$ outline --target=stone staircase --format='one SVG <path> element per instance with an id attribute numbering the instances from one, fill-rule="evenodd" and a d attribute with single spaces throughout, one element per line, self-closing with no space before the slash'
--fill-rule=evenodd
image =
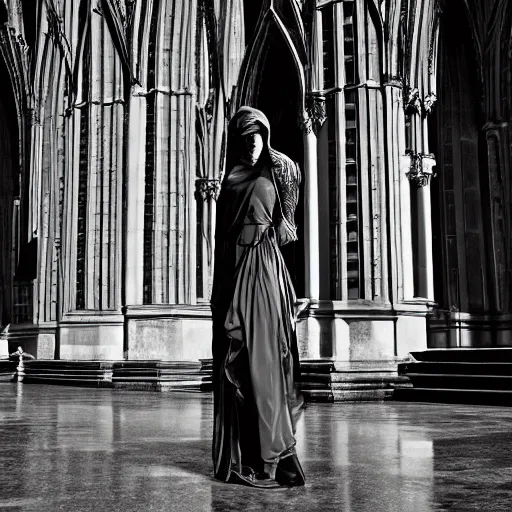
<path id="1" fill-rule="evenodd" d="M 23 382 L 27 384 L 49 384 L 132 390 L 157 391 L 185 390 L 199 392 L 212 390 L 212 362 L 210 358 L 195 362 L 135 361 L 80 361 L 58 360 L 25 360 Z M 408 377 L 397 375 L 397 361 L 369 362 L 350 362 L 344 363 L 322 360 L 301 361 L 302 380 L 300 385 L 307 401 L 318 402 L 359 401 L 374 401 L 390 399 L 396 386 L 410 386 Z M 17 363 L 13 361 L 5 361 L 4 381 L 15 381 Z"/>
<path id="2" fill-rule="evenodd" d="M 512 405 L 512 348 L 462 349 L 434 349 L 410 354 L 411 360 L 406 362 L 390 361 L 371 362 L 365 361 L 340 362 L 324 360 L 306 360 L 301 362 L 301 388 L 308 402 L 374 401 L 389 400 Z M 133 390 L 158 391 L 184 390 L 196 392 L 212 391 L 212 363 L 211 358 L 194 362 L 134 361 L 77 361 L 55 360 L 24 360 L 24 384 L 53 384 Z M 17 361 L 0 360 L 0 382 L 16 381 Z"/>
<path id="3" fill-rule="evenodd" d="M 393 395 L 393 399 L 405 401 L 420 401 L 454 403 L 464 403 L 498 405 L 512 405 L 512 348 L 462 348 L 458 349 L 432 349 L 422 352 L 411 352 L 412 361 L 398 364 L 398 374 L 411 382 L 409 387 L 397 387 Z"/>
<path id="4" fill-rule="evenodd" d="M 339 362 L 320 360 L 307 360 L 301 362 L 301 388 L 307 401 L 314 402 L 379 401 L 391 399 L 396 387 L 407 387 L 411 385 L 407 377 L 398 375 L 396 361 L 380 361 L 376 362 L 364 361 Z"/>
<path id="5" fill-rule="evenodd" d="M 0 382 L 7 382 L 12 381 L 15 376 L 17 363 L 11 360 L 0 360 Z"/>
<path id="6" fill-rule="evenodd" d="M 29 360 L 24 362 L 24 377 L 23 382 L 29 384 L 56 384 L 72 386 L 97 387 L 132 390 L 163 391 L 173 390 L 206 391 L 211 390 L 211 364 L 208 360 L 193 362 L 138 361 L 80 361 L 58 360 Z M 17 363 L 12 363 L 14 371 Z"/>

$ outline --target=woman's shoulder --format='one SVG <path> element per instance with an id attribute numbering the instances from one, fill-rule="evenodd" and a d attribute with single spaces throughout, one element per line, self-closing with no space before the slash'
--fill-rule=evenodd
<path id="1" fill-rule="evenodd" d="M 273 149 L 270 152 L 270 156 L 272 164 L 272 169 L 278 180 L 284 184 L 290 185 L 291 183 L 300 184 L 301 178 L 300 170 L 298 164 L 286 155 Z"/>
<path id="2" fill-rule="evenodd" d="M 282 164 L 283 165 L 297 165 L 292 159 L 283 153 L 272 148 L 270 151 L 270 157 L 274 165 L 278 163 Z"/>

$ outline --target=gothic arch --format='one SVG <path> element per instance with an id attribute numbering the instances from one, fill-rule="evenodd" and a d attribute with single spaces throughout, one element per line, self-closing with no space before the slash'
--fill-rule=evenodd
<path id="1" fill-rule="evenodd" d="M 19 175 L 18 150 L 18 123 L 14 99 L 14 92 L 10 79 L 5 79 L 0 85 L 0 182 L 2 186 L 0 190 L 0 327 L 13 322 L 13 303 L 12 298 L 14 269 L 16 262 L 12 254 L 19 231 L 16 220 L 16 197 L 19 193 L 17 179 Z M 0 71 L 7 74 L 7 67 L 2 56 L 0 56 Z"/>
<path id="2" fill-rule="evenodd" d="M 10 241 L 9 256 L 10 263 L 8 281 L 3 288 L 14 298 L 13 303 L 23 303 L 24 307 L 13 306 L 11 321 L 15 323 L 32 321 L 32 310 L 30 306 L 32 299 L 32 287 L 29 279 L 35 278 L 34 244 L 28 245 L 29 174 L 30 148 L 30 129 L 32 98 L 29 71 L 29 61 L 30 51 L 25 42 L 24 12 L 22 2 L 18 0 L 10 2 L 8 6 L 2 3 L 2 24 L 0 30 L 0 59 L 2 63 L 2 91 L 0 95 L 3 100 L 4 112 L 7 116 L 2 122 L 3 127 L 10 132 L 9 157 L 2 156 L 3 164 L 11 167 L 12 175 L 7 179 L 4 174 L 0 179 L 4 186 L 4 196 L 0 202 L 3 206 L 1 216 L 4 226 L 8 223 L 10 232 L 0 236 L 5 240 L 7 235 Z M 22 287 L 27 299 L 22 300 L 17 296 Z"/>
<path id="3" fill-rule="evenodd" d="M 439 55 L 437 89 L 440 100 L 435 113 L 437 127 L 432 125 L 438 138 L 433 141 L 437 158 L 438 176 L 432 189 L 434 238 L 434 253 L 442 255 L 434 269 L 436 300 L 444 310 L 454 309 L 474 314 L 479 314 L 489 310 L 486 244 L 486 234 L 484 228 L 486 212 L 485 197 L 485 160 L 482 149 L 485 142 L 482 137 L 483 114 L 480 106 L 481 88 L 478 72 L 469 63 L 474 62 L 475 46 L 471 43 L 473 24 L 469 18 L 464 25 L 459 18 L 459 28 L 455 35 L 452 28 L 460 13 L 456 5 L 446 5 L 441 21 L 439 36 Z"/>
<path id="4" fill-rule="evenodd" d="M 300 57 L 297 49 L 287 28 L 277 12 L 271 6 L 266 13 L 261 18 L 254 38 L 248 49 L 241 69 L 237 100 L 236 105 L 240 106 L 244 104 L 252 105 L 255 103 L 257 95 L 257 80 L 260 76 L 265 64 L 266 53 L 276 44 L 275 40 L 277 35 L 281 37 L 285 44 L 286 52 L 285 58 L 290 59 L 293 63 L 298 81 L 298 87 L 300 102 L 300 107 L 304 110 L 306 85 L 305 80 L 304 65 Z M 273 42 L 272 37 L 275 38 Z"/>
<path id="5" fill-rule="evenodd" d="M 298 25 L 291 28 L 286 24 L 297 23 L 297 19 L 289 8 L 285 22 L 272 2 L 265 14 L 261 16 L 255 35 L 250 44 L 242 65 L 237 95 L 233 110 L 242 105 L 249 105 L 261 109 L 269 119 L 271 127 L 271 139 L 273 147 L 289 156 L 303 168 L 303 133 L 298 121 L 304 113 L 306 86 L 303 52 L 297 46 L 297 38 L 301 38 L 302 33 Z M 301 244 L 290 244 L 282 249 L 299 297 L 304 295 L 304 254 Z M 303 193 L 296 212 L 299 239 L 303 241 L 303 223 L 299 219 L 303 219 Z M 292 29 L 296 32 L 293 36 L 289 33 Z"/>

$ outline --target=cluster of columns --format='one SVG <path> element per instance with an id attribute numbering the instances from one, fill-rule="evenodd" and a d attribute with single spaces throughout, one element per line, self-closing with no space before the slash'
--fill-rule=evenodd
<path id="1" fill-rule="evenodd" d="M 430 182 L 436 163 L 429 146 L 428 117 L 435 103 L 438 24 L 439 13 L 434 0 L 388 1 L 274 1 L 266 3 L 253 34 L 245 34 L 244 0 L 171 2 L 156 0 L 149 2 L 55 2 L 39 2 L 32 69 L 20 70 L 20 77 L 36 76 L 33 93 L 24 93 L 30 137 L 30 235 L 39 241 L 39 271 L 36 289 L 36 325 L 94 325 L 116 329 L 116 339 L 125 339 L 125 312 L 138 307 L 137 314 L 157 317 L 177 305 L 190 307 L 209 300 L 213 263 L 215 205 L 224 166 L 226 126 L 235 108 L 256 96 L 259 67 L 250 67 L 274 47 L 266 26 L 272 24 L 285 42 L 297 70 L 300 95 L 297 111 L 303 131 L 304 220 L 305 296 L 315 302 L 329 301 L 345 311 L 365 306 L 370 311 L 405 304 L 425 305 L 434 301 Z M 16 17 L 20 33 L 23 20 Z M 489 130 L 490 144 L 496 130 Z"/>
<path id="2" fill-rule="evenodd" d="M 411 3 L 409 12 L 401 10 L 400 2 L 390 2 L 384 15 L 364 2 L 355 1 L 348 12 L 344 3 L 319 2 L 313 15 L 310 46 L 311 60 L 310 96 L 313 104 L 325 99 L 322 95 L 333 96 L 335 107 L 326 122 L 334 124 L 336 169 L 334 180 L 324 168 L 329 164 L 320 154 L 327 152 L 327 126 L 305 132 L 305 173 L 309 182 L 305 189 L 307 239 L 306 243 L 308 286 L 307 295 L 315 299 L 348 300 L 346 263 L 351 250 L 347 246 L 347 177 L 349 173 L 346 146 L 349 124 L 348 95 L 351 90 L 356 90 L 360 193 L 361 273 L 363 277 L 358 298 L 378 302 L 422 301 L 429 303 L 434 301 L 430 185 L 430 178 L 434 173 L 435 159 L 428 147 L 428 117 L 436 98 L 434 31 L 436 27 L 434 3 L 428 1 Z M 329 224 L 329 215 L 335 215 L 338 226 L 337 249 L 338 259 L 334 273 L 341 284 L 336 288 L 332 287 L 333 268 L 329 269 L 329 256 L 324 253 L 334 251 L 328 232 L 322 237 L 322 225 Z M 337 186 L 337 211 L 322 209 L 317 197 L 327 197 L 322 188 Z M 354 37 L 358 80 L 352 83 L 346 63 L 350 57 L 346 39 Z M 324 83 L 324 70 L 328 68 L 329 51 L 334 53 L 334 87 L 329 90 Z M 410 44 L 415 55 L 401 62 L 398 50 L 402 36 Z M 332 40 L 326 40 L 326 27 L 329 23 L 336 28 Z M 317 118 L 325 115 L 325 110 L 312 107 L 309 113 Z M 383 39 L 385 23 L 390 35 L 386 45 Z M 404 14 L 412 21 L 405 27 Z M 334 46 L 326 52 L 326 43 Z"/>

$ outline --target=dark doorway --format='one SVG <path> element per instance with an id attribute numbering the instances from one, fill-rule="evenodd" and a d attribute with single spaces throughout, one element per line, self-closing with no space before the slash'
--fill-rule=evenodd
<path id="1" fill-rule="evenodd" d="M 3 78 L 0 82 L 0 211 L 0 312 L 1 316 L 0 323 L 3 327 L 12 321 L 12 310 L 13 276 L 16 253 L 16 230 L 13 224 L 14 198 L 19 195 L 19 189 L 18 173 L 19 163 L 18 148 L 19 144 L 16 105 L 9 74 L 4 59 L 0 56 L 0 74 Z"/>
<path id="2" fill-rule="evenodd" d="M 432 138 L 431 143 L 437 158 L 437 177 L 432 184 L 433 253 L 443 255 L 434 267 L 435 298 L 442 309 L 476 313 L 482 313 L 488 309 L 487 282 L 486 271 L 484 201 L 486 164 L 481 128 L 483 124 L 480 101 L 481 95 L 478 71 L 468 20 L 464 15 L 464 8 L 461 1 L 447 2 L 440 24 L 438 75 L 438 103 L 431 127 Z"/>
<path id="3" fill-rule="evenodd" d="M 302 104 L 300 80 L 295 62 L 283 34 L 277 26 L 272 24 L 268 29 L 259 66 L 254 71 L 256 75 L 255 80 L 251 80 L 255 89 L 252 95 L 254 102 L 253 106 L 263 111 L 269 120 L 271 128 L 271 143 L 273 148 L 284 153 L 299 164 L 302 173 L 304 169 L 303 163 L 304 157 L 303 134 L 298 122 Z M 305 296 L 304 232 L 304 182 L 307 177 L 303 174 L 299 202 L 295 216 L 298 228 L 297 232 L 299 240 L 281 248 L 289 271 L 292 277 L 298 298 Z"/>

